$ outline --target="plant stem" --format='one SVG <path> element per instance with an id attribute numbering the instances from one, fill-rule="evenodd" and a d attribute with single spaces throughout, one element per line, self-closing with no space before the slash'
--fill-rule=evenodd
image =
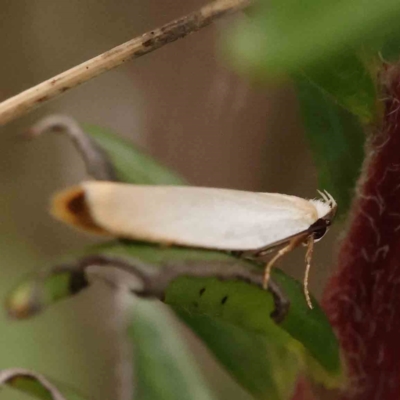
<path id="1" fill-rule="evenodd" d="M 137 58 L 199 30 L 224 16 L 243 9 L 251 4 L 253 0 L 218 0 L 203 7 L 199 10 L 139 36 L 104 53 L 64 72 L 7 100 L 0 104 L 0 126 L 13 120 L 69 90 L 97 76 L 122 64 L 130 59 Z"/>
<path id="2" fill-rule="evenodd" d="M 115 170 L 107 153 L 93 140 L 86 134 L 78 122 L 72 118 L 65 115 L 50 115 L 40 120 L 26 132 L 26 138 L 34 138 L 48 132 L 62 133 L 67 135 L 81 155 L 86 167 L 88 174 L 96 180 L 113 181 L 118 181 Z"/>
<path id="3" fill-rule="evenodd" d="M 394 65 L 386 68 L 380 75 L 385 89 L 385 109 L 381 125 L 370 138 L 367 149 L 367 156 L 354 203 L 347 233 L 343 240 L 338 259 L 338 269 L 330 281 L 324 295 L 324 306 L 340 340 L 348 376 L 347 386 L 337 399 L 343 400 L 373 400 L 377 399 L 394 400 L 400 398 L 400 343 L 399 339 L 400 323 L 400 153 L 400 65 Z"/>

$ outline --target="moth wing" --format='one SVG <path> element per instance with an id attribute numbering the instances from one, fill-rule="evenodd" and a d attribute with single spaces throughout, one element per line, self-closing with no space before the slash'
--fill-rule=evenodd
<path id="1" fill-rule="evenodd" d="M 53 204 L 53 214 L 63 221 L 85 229 L 137 240 L 204 248 L 228 250 L 251 250 L 272 245 L 307 230 L 318 218 L 316 208 L 307 200 L 292 196 L 267 193 L 257 193 L 234 190 L 193 187 L 131 185 L 118 183 L 89 181 L 72 190 L 63 192 L 56 197 Z"/>

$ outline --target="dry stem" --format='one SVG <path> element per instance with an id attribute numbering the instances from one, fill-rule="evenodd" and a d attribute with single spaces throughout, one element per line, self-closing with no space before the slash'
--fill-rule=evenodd
<path id="1" fill-rule="evenodd" d="M 62 73 L 9 99 L 0 104 L 0 126 L 11 121 L 67 91 L 97 76 L 122 64 L 130 59 L 140 57 L 176 40 L 184 37 L 210 24 L 216 19 L 240 10 L 251 4 L 252 0 L 217 0 L 199 10 L 131 40 Z"/>

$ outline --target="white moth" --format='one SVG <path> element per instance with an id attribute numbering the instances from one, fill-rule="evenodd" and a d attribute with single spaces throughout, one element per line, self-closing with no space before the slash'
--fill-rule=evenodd
<path id="1" fill-rule="evenodd" d="M 170 245 L 175 245 L 240 252 L 243 256 L 261 258 L 274 249 L 280 248 L 266 266 L 264 277 L 264 287 L 267 287 L 271 268 L 277 259 L 301 244 L 307 244 L 306 267 L 304 286 L 307 303 L 312 307 L 307 287 L 309 271 L 314 242 L 319 240 L 326 232 L 335 214 L 337 206 L 335 200 L 327 193 L 320 192 L 321 200 L 309 200 L 289 195 L 270 193 L 258 193 L 235 190 L 194 187 L 137 185 L 97 181 L 89 181 L 59 193 L 53 199 L 52 212 L 57 218 L 80 229 L 94 233 Z"/>

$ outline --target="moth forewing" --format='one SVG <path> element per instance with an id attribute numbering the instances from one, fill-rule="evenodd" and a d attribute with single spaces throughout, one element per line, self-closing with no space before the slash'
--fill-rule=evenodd
<path id="1" fill-rule="evenodd" d="M 107 232 L 115 236 L 158 243 L 175 244 L 185 246 L 225 250 L 252 250 L 278 242 L 308 229 L 319 218 L 316 209 L 309 201 L 292 196 L 221 189 L 186 187 L 128 185 L 108 182 L 94 182 L 90 181 L 56 196 L 52 213 L 65 222 L 85 230 L 90 225 L 92 231 L 95 226 L 99 232 Z"/>
<path id="2" fill-rule="evenodd" d="M 271 193 L 258 193 L 235 190 L 194 187 L 135 185 L 111 182 L 88 181 L 58 194 L 53 200 L 52 213 L 59 219 L 68 224 L 91 233 L 105 234 L 137 240 L 185 246 L 229 251 L 252 252 L 284 245 L 267 265 L 264 282 L 268 283 L 269 272 L 274 262 L 284 254 L 316 234 L 327 227 L 314 225 L 319 221 L 333 217 L 336 204 L 328 193 L 321 194 L 323 200 L 308 200 L 293 196 Z"/>

